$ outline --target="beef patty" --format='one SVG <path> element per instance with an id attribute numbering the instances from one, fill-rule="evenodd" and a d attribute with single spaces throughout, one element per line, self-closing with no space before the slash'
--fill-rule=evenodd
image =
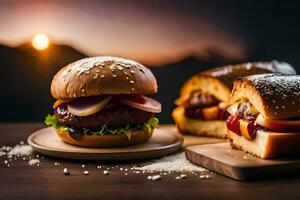
<path id="1" fill-rule="evenodd" d="M 154 117 L 154 113 L 144 111 L 123 105 L 116 105 L 112 107 L 105 108 L 96 113 L 92 115 L 83 117 L 74 115 L 68 111 L 66 104 L 64 104 L 57 107 L 54 111 L 55 116 L 58 121 L 62 124 L 69 127 L 78 128 L 85 128 L 96 129 L 105 124 L 109 127 L 123 127 L 128 124 L 133 125 L 142 124 L 146 122 L 151 118 Z"/>

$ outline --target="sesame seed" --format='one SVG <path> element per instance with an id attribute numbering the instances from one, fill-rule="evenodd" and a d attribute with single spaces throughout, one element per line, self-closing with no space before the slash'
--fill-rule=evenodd
<path id="1" fill-rule="evenodd" d="M 85 89 L 82 89 L 81 92 L 84 93 L 85 91 Z"/>
<path id="2" fill-rule="evenodd" d="M 156 175 L 152 176 L 151 180 L 156 181 L 156 180 L 160 180 L 161 179 L 161 175 Z"/>
<path id="3" fill-rule="evenodd" d="M 132 80 L 129 82 L 132 84 L 135 82 Z"/>
<path id="4" fill-rule="evenodd" d="M 118 66 L 117 65 L 118 69 L 122 71 L 123 69 L 123 67 L 122 66 Z"/>
<path id="5" fill-rule="evenodd" d="M 98 73 L 101 71 L 98 69 L 95 71 Z"/>
<path id="6" fill-rule="evenodd" d="M 200 179 L 204 179 L 205 177 L 205 175 L 200 175 L 199 177 Z"/>
<path id="7" fill-rule="evenodd" d="M 185 174 L 181 174 L 180 177 L 183 178 L 187 178 L 187 175 Z"/>
<path id="8" fill-rule="evenodd" d="M 86 167 L 83 163 L 81 167 L 84 168 Z"/>
<path id="9" fill-rule="evenodd" d="M 113 74 L 112 77 L 114 77 L 114 78 L 118 76 L 115 74 Z"/>
<path id="10" fill-rule="evenodd" d="M 76 98 L 77 94 L 75 93 L 74 92 L 73 97 Z"/>
<path id="11" fill-rule="evenodd" d="M 69 175 L 70 173 L 68 169 L 66 167 L 65 169 L 64 167 L 63 172 L 65 175 Z"/>
<path id="12" fill-rule="evenodd" d="M 130 70 L 130 73 L 134 74 L 135 73 L 134 70 Z"/>
<path id="13" fill-rule="evenodd" d="M 129 78 L 130 77 L 126 77 L 127 81 Z"/>
<path id="14" fill-rule="evenodd" d="M 89 171 L 84 171 L 84 175 L 89 175 Z"/>
<path id="15" fill-rule="evenodd" d="M 279 106 L 275 106 L 276 109 L 279 109 Z"/>
<path id="16" fill-rule="evenodd" d="M 285 108 L 284 104 L 283 106 L 281 106 L 282 109 L 286 109 Z"/>
<path id="17" fill-rule="evenodd" d="M 104 77 L 103 73 L 100 77 L 102 80 Z"/>
<path id="18" fill-rule="evenodd" d="M 109 171 L 108 170 L 104 170 L 103 173 L 104 175 L 108 175 L 109 173 Z"/>
<path id="19" fill-rule="evenodd" d="M 136 90 L 134 89 L 136 88 L 131 88 L 132 91 Z"/>

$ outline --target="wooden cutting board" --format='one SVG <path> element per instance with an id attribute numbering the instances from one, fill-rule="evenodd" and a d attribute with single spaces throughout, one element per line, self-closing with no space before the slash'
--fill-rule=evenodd
<path id="1" fill-rule="evenodd" d="M 50 127 L 39 130 L 31 134 L 28 138 L 28 144 L 32 146 L 34 150 L 41 153 L 46 155 L 55 157 L 71 159 L 92 160 L 126 160 L 149 159 L 156 158 L 170 154 L 175 152 L 180 149 L 183 143 L 183 137 L 174 130 L 169 129 L 163 125 L 161 125 L 160 128 L 154 130 L 152 137 L 148 141 L 144 143 L 132 146 L 125 147 L 107 148 L 89 148 L 76 146 L 68 144 L 64 142 L 58 137 L 54 128 Z"/>
<path id="2" fill-rule="evenodd" d="M 229 143 L 218 143 L 216 144 L 210 144 L 191 146 L 187 147 L 185 153 L 187 159 L 196 164 L 218 173 L 229 177 L 234 179 L 241 180 L 253 180 L 269 178 L 275 178 L 299 175 L 300 165 L 300 159 L 289 159 L 267 160 L 261 159 L 247 154 L 242 151 L 234 150 L 231 148 Z"/>

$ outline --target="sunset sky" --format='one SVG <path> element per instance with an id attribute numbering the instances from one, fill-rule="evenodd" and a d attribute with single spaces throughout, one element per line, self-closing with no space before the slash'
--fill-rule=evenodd
<path id="1" fill-rule="evenodd" d="M 238 29 L 231 11 L 221 10 L 227 4 L 217 3 L 197 3 L 190 1 L 156 1 L 38 1 L 27 1 L 0 1 L 0 43 L 12 46 L 17 46 L 30 40 L 36 33 L 44 33 L 50 36 L 51 40 L 55 43 L 68 44 L 90 55 L 115 55 L 122 56 L 153 64 L 159 64 L 164 62 L 181 58 L 188 55 L 205 56 L 205 49 L 213 47 L 217 49 L 225 55 L 231 57 L 243 57 L 246 53 L 246 44 L 243 38 L 243 32 Z"/>

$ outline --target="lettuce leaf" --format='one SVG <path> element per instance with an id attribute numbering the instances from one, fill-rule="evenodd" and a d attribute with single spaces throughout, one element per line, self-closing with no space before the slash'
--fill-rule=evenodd
<path id="1" fill-rule="evenodd" d="M 148 132 L 147 133 L 151 134 L 154 129 L 158 128 L 159 120 L 156 118 L 152 118 L 143 124 L 133 126 L 128 124 L 124 127 L 118 128 L 112 128 L 105 125 L 101 125 L 97 130 L 93 130 L 86 128 L 82 128 L 82 133 L 86 135 L 87 134 L 100 135 L 98 136 L 109 135 L 117 135 L 124 134 L 130 141 L 132 132 L 138 130 L 143 129 Z M 68 132 L 70 128 L 59 123 L 55 117 L 54 115 L 47 115 L 44 121 L 46 125 L 59 129 L 64 132 Z"/>
<path id="2" fill-rule="evenodd" d="M 69 127 L 63 125 L 58 123 L 58 122 L 54 115 L 50 115 L 48 114 L 45 119 L 44 122 L 47 126 L 51 126 L 55 128 L 59 129 L 63 132 L 67 132 L 69 131 Z"/>

